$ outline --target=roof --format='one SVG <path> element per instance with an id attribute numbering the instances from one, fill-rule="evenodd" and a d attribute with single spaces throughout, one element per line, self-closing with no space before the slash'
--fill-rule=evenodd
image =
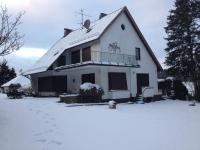
<path id="1" fill-rule="evenodd" d="M 84 28 L 82 28 L 75 30 L 70 33 L 65 37 L 63 37 L 54 44 L 40 59 L 36 62 L 32 68 L 26 71 L 25 74 L 32 74 L 46 71 L 55 61 L 65 50 L 85 43 L 95 40 L 99 39 L 103 34 L 110 26 L 115 20 L 122 12 L 125 12 L 127 16 L 132 24 L 138 35 L 141 39 L 148 51 L 150 55 L 154 61 L 157 66 L 158 70 L 162 70 L 162 68 L 160 64 L 153 53 L 153 52 L 143 36 L 135 22 L 127 8 L 128 7 L 123 7 L 113 12 L 102 18 L 91 23 L 91 26 L 90 26 L 92 30 L 89 32 Z"/>
<path id="2" fill-rule="evenodd" d="M 6 83 L 1 86 L 2 87 L 7 87 L 11 85 L 12 84 L 20 84 L 22 88 L 23 87 L 30 87 L 31 86 L 31 82 L 30 81 L 27 77 L 20 75 L 18 76 Z"/>

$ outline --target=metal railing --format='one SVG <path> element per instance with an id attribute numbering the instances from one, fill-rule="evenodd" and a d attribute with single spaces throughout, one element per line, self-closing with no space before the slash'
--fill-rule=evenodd
<path id="1" fill-rule="evenodd" d="M 123 65 L 138 65 L 138 63 L 136 59 L 135 55 L 120 54 L 118 53 L 105 52 L 101 51 L 91 51 L 91 60 L 94 62 L 106 64 L 110 64 Z"/>
<path id="2" fill-rule="evenodd" d="M 136 59 L 135 55 L 131 55 L 115 53 L 108 52 L 102 51 L 91 51 L 91 60 L 86 61 L 73 64 L 68 64 L 63 66 L 59 66 L 54 69 L 56 70 L 70 68 L 76 66 L 89 63 L 97 64 L 114 65 L 131 66 L 139 67 L 138 61 Z"/>

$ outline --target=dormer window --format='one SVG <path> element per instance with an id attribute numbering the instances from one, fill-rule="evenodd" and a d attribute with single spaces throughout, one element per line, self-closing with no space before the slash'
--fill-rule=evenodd
<path id="1" fill-rule="evenodd" d="M 83 48 L 82 51 L 82 61 L 84 62 L 92 60 L 91 59 L 91 48 L 89 47 L 85 47 L 87 48 Z"/>
<path id="2" fill-rule="evenodd" d="M 76 50 L 76 51 L 71 52 L 71 63 L 73 64 L 80 63 L 80 50 Z"/>
<path id="3" fill-rule="evenodd" d="M 66 56 L 62 55 L 64 56 L 60 56 L 57 61 L 57 66 L 62 66 L 66 65 Z"/>

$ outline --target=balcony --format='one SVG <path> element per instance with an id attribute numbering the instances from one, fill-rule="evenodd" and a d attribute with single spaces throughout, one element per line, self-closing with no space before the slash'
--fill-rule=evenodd
<path id="1" fill-rule="evenodd" d="M 69 64 L 64 66 L 56 67 L 55 70 L 58 70 L 70 68 L 82 65 L 91 64 L 95 64 L 100 65 L 100 64 L 104 65 L 121 66 L 138 67 L 139 67 L 138 62 L 136 59 L 135 55 L 120 54 L 116 53 L 107 52 L 99 51 L 91 51 L 89 58 L 87 55 L 87 61 L 82 61 L 86 59 L 82 58 L 85 56 L 79 57 L 81 58 L 79 63 Z"/>
<path id="2" fill-rule="evenodd" d="M 133 66 L 137 66 L 138 64 L 137 60 L 136 59 L 135 55 L 120 54 L 107 52 L 97 51 L 92 51 L 91 54 L 91 58 L 92 62 L 97 63 L 105 64 L 118 65 Z"/>

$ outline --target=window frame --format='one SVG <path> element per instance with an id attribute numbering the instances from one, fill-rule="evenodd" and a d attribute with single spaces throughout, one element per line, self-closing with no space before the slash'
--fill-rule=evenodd
<path id="1" fill-rule="evenodd" d="M 135 54 L 136 60 L 141 60 L 141 49 L 138 47 L 136 47 L 135 50 Z"/>
<path id="2" fill-rule="evenodd" d="M 71 64 L 81 63 L 79 62 L 81 62 L 80 51 L 81 50 L 74 50 L 76 51 L 71 51 Z M 78 59 L 77 57 L 78 55 Z M 76 57 L 75 58 L 75 56 L 76 56 Z"/>
<path id="3" fill-rule="evenodd" d="M 91 60 L 91 47 L 89 46 L 90 47 L 83 48 L 82 51 L 82 62 L 92 61 Z"/>
<path id="4" fill-rule="evenodd" d="M 115 90 L 118 91 L 127 91 L 128 89 L 127 79 L 126 72 L 108 72 L 108 81 L 109 91 Z M 117 76 L 118 75 L 120 76 Z"/>
<path id="5" fill-rule="evenodd" d="M 81 75 L 81 83 L 83 84 L 83 83 L 89 82 L 95 84 L 95 73 L 88 73 L 88 74 L 83 74 Z M 91 76 L 93 81 L 90 82 L 90 81 L 82 81 L 86 79 L 86 80 L 89 79 Z M 87 75 L 88 77 L 86 77 Z M 87 78 L 87 79 L 86 78 Z"/>
<path id="6" fill-rule="evenodd" d="M 61 55 L 57 60 L 57 64 L 58 68 L 60 66 L 65 66 L 66 64 L 66 56 L 65 55 Z"/>

